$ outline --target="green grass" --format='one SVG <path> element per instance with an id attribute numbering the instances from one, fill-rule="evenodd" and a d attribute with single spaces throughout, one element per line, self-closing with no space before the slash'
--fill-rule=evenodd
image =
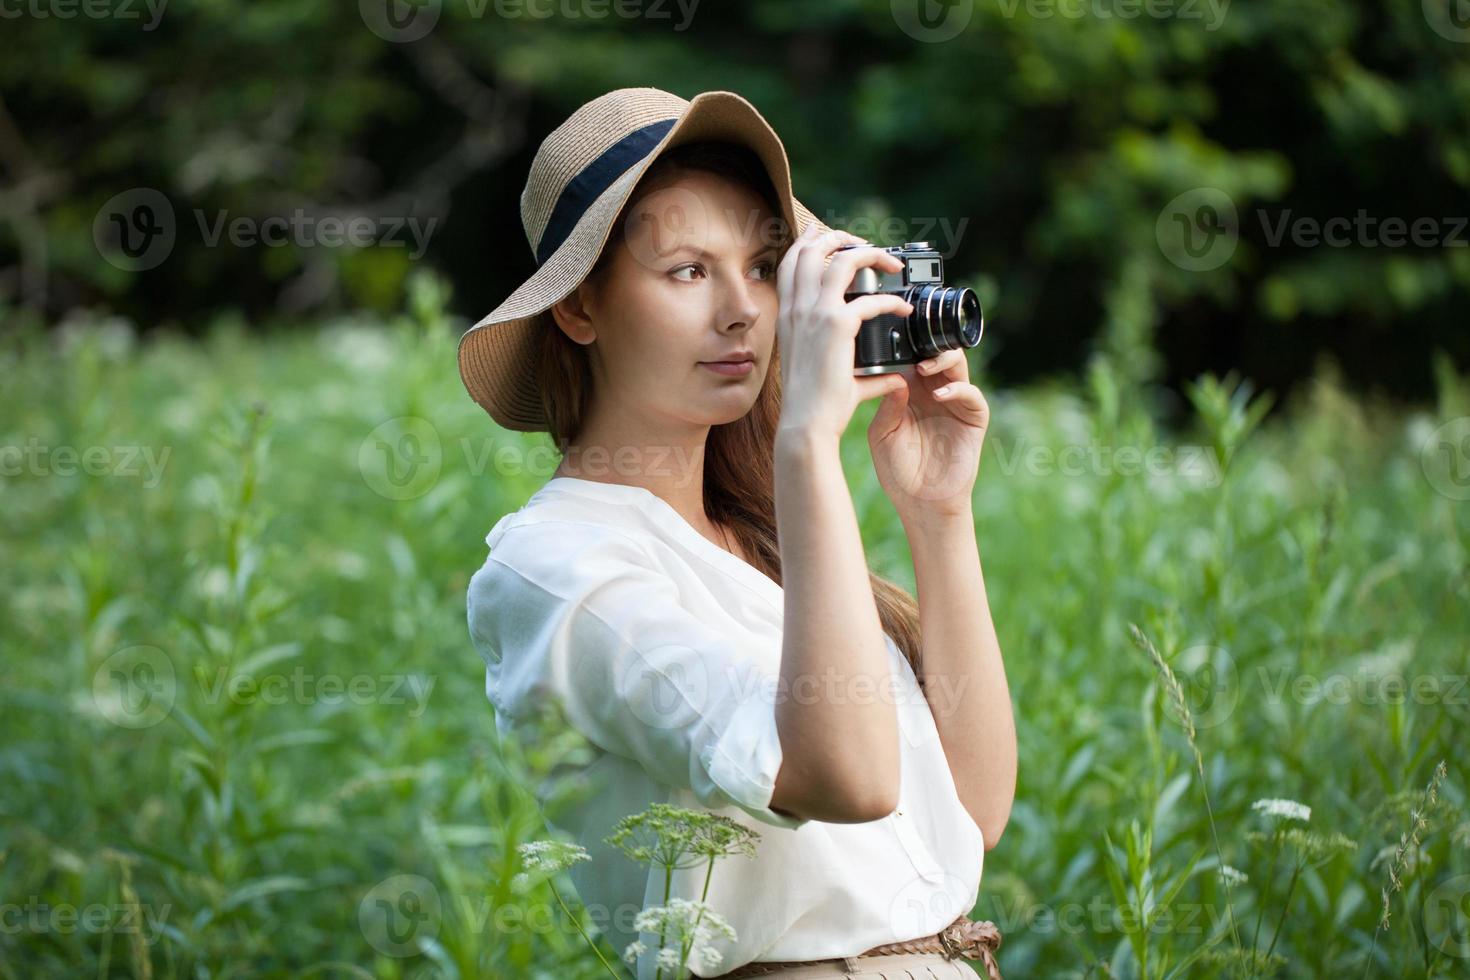
<path id="1" fill-rule="evenodd" d="M 408 316 L 260 339 L 224 322 L 202 345 L 164 338 L 142 345 L 98 323 L 0 341 L 0 446 L 31 448 L 0 477 L 4 686 L 0 690 L 0 977 L 606 976 L 547 893 L 515 894 L 516 844 L 547 835 L 525 785 L 578 746 L 567 736 L 521 751 L 497 747 L 480 662 L 467 637 L 463 596 L 491 524 L 545 481 L 555 460 L 545 454 L 514 474 L 494 450 L 546 446 L 545 437 L 500 432 L 466 396 L 453 369 L 456 331 L 427 287 Z M 1470 964 L 1442 924 L 1466 926 L 1470 834 L 1465 818 L 1470 505 L 1434 489 L 1448 476 L 1420 454 L 1441 422 L 1470 414 L 1470 385 L 1443 368 L 1433 410 L 1409 412 L 1375 404 L 1323 372 L 1304 394 L 1263 425 L 1233 378 L 1199 385 L 1185 431 L 1165 433 L 1101 360 L 1080 388 L 987 389 L 994 418 L 975 498 L 976 531 L 1016 708 L 1021 750 L 1019 793 L 1008 832 L 988 858 L 976 915 L 1000 925 L 1008 977 L 1165 976 L 1192 953 L 1219 941 L 1185 976 L 1225 975 L 1233 943 L 1201 779 L 1164 679 L 1129 633 L 1134 623 L 1180 680 L 1225 861 L 1249 876 L 1229 894 L 1244 944 L 1264 909 L 1259 949 L 1281 921 L 1274 949 L 1288 976 L 1461 976 Z M 863 433 L 865 405 L 843 445 L 871 562 L 912 588 L 906 542 L 870 472 Z M 1312 806 L 1309 830 L 1353 841 L 1294 863 L 1251 802 L 1281 796 Z M 1152 478 L 1089 463 L 1059 474 L 1043 454 L 1090 446 L 1185 449 Z M 69 474 L 55 447 L 93 448 L 91 471 Z M 1383 682 L 1398 675 L 1419 686 L 1385 704 Z M 1391 863 L 1397 883 L 1388 928 L 1378 930 Z M 1423 792 L 1439 759 L 1449 768 L 1428 806 Z M 1219 481 L 1207 478 L 1209 452 L 1229 461 Z M 383 471 L 385 452 L 418 468 Z M 164 463 L 150 478 L 140 448 Z"/>

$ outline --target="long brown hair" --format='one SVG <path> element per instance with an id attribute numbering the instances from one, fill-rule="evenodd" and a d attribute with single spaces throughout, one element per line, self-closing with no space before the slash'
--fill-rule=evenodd
<path id="1" fill-rule="evenodd" d="M 731 531 L 756 568 L 780 585 L 782 576 L 774 503 L 774 442 L 781 406 L 779 350 L 775 348 L 762 389 L 751 409 L 737 420 L 711 427 L 704 455 L 704 506 L 711 520 Z M 590 401 L 592 380 L 586 347 L 571 340 L 553 323 L 543 336 L 537 367 L 543 409 L 553 441 L 562 452 L 579 433 Z M 625 204 L 624 213 L 640 198 L 643 188 L 659 175 L 677 169 L 707 171 L 743 185 L 761 197 L 774 215 L 782 215 L 779 199 L 765 166 L 750 148 L 729 142 L 703 141 L 683 144 L 666 151 L 647 170 Z M 870 571 L 870 581 L 881 623 L 920 678 L 920 632 L 917 602 L 904 588 Z M 623 220 L 621 214 L 589 276 L 600 274 L 622 238 Z M 782 253 L 792 238 L 783 221 Z"/>

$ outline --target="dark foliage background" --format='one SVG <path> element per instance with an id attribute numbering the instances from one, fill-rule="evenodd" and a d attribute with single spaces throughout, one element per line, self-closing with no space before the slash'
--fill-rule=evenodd
<path id="1" fill-rule="evenodd" d="M 917 6 L 885 0 L 794 0 L 610 5 L 472 0 L 344 4 L 181 2 L 154 9 L 117 0 L 96 17 L 60 4 L 20 7 L 3 22 L 7 53 L 0 66 L 0 314 L 51 323 L 76 306 L 118 311 L 141 327 L 201 332 L 220 315 L 296 329 L 323 311 L 400 308 L 410 268 L 427 263 L 452 278 L 455 311 L 472 321 L 492 307 L 532 270 L 517 202 L 538 141 L 579 104 L 615 86 L 655 85 L 688 97 L 708 88 L 739 91 L 767 115 L 789 148 L 800 199 L 833 225 L 896 217 L 897 241 L 926 236 L 952 251 L 950 276 L 979 286 L 988 305 L 984 357 L 1001 381 L 1076 373 L 1098 346 L 1113 353 L 1127 377 L 1179 385 L 1203 371 L 1237 368 L 1266 389 L 1287 390 L 1325 355 L 1339 362 L 1350 385 L 1419 401 L 1431 396 L 1434 348 L 1470 365 L 1463 311 L 1470 279 L 1470 252 L 1451 218 L 1470 212 L 1470 45 L 1453 0 L 1224 4 L 990 0 Z M 411 215 L 434 223 L 421 257 L 414 247 L 208 244 L 217 216 L 257 220 L 298 213 L 369 217 L 384 231 Z M 102 260 L 94 225 L 117 195 L 140 187 L 159 190 L 175 209 L 176 242 L 164 262 L 131 272 Z M 1194 197 L 1221 190 L 1237 211 L 1239 245 L 1210 269 L 1183 268 L 1170 258 L 1170 208 L 1205 222 Z M 1339 246 L 1272 240 L 1278 221 L 1353 219 L 1361 209 L 1372 221 L 1433 219 L 1436 244 L 1385 246 L 1376 230 Z M 954 38 L 928 41 L 925 24 L 963 24 Z"/>

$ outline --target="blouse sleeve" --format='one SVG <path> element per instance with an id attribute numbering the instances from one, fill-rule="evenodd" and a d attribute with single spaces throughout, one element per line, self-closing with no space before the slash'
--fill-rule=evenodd
<path id="1" fill-rule="evenodd" d="M 614 528 L 540 523 L 516 529 L 495 538 L 495 548 L 468 584 L 468 618 L 471 637 L 487 664 L 487 692 L 498 714 L 513 718 L 535 713 L 547 699 L 559 706 L 568 722 L 595 746 L 637 762 L 655 781 L 689 790 L 711 810 L 733 805 L 765 823 L 785 828 L 799 828 L 807 819 L 782 815 L 769 808 L 782 756 L 774 712 L 773 681 L 761 667 L 762 659 L 681 606 L 676 582 L 636 539 Z"/>

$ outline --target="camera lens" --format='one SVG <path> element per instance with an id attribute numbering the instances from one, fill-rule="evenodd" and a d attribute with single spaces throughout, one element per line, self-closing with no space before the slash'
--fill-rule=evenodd
<path id="1" fill-rule="evenodd" d="M 978 345 L 983 328 L 983 320 L 978 295 L 971 289 L 964 287 L 958 300 L 958 326 L 962 344 L 967 348 Z"/>
<path id="2" fill-rule="evenodd" d="M 925 357 L 950 349 L 974 347 L 979 343 L 983 329 L 983 317 L 977 294 L 970 288 L 927 284 L 915 288 L 911 300 L 915 308 L 910 320 L 910 341 L 915 350 L 924 352 Z"/>

